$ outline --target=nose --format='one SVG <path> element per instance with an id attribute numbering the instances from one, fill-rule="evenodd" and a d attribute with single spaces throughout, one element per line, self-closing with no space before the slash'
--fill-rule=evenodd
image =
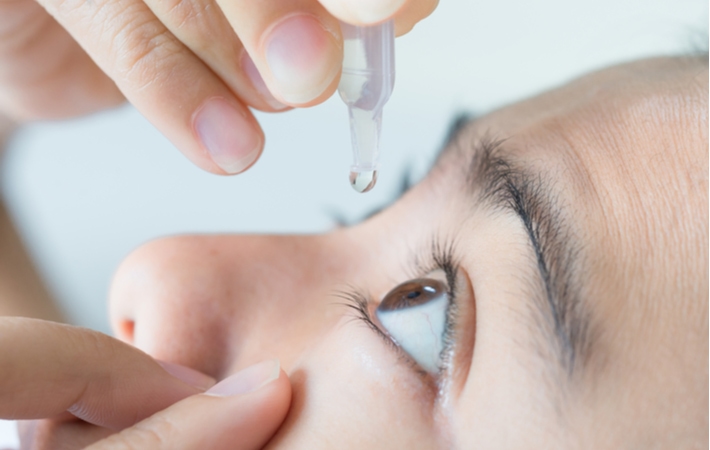
<path id="1" fill-rule="evenodd" d="M 336 244 L 337 239 L 326 236 L 187 236 L 162 239 L 143 246 L 131 254 L 120 267 L 113 280 L 110 296 L 111 324 L 119 338 L 135 345 L 158 359 L 193 367 L 219 379 L 230 373 L 266 358 L 279 357 L 285 369 L 292 366 L 314 340 L 336 321 L 341 312 L 335 305 L 333 293 L 340 281 L 348 279 L 350 257 L 342 257 L 347 250 Z"/>

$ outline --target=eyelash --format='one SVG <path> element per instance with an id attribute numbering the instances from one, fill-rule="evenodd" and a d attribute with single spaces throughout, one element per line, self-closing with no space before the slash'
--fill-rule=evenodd
<path id="1" fill-rule="evenodd" d="M 414 272 L 411 276 L 412 279 L 423 276 L 436 270 L 442 270 L 446 278 L 449 301 L 446 313 L 446 321 L 444 329 L 441 372 L 445 372 L 450 364 L 450 355 L 455 339 L 455 326 L 457 322 L 458 312 L 456 294 L 456 284 L 459 265 L 454 257 L 453 248 L 453 241 L 441 241 L 434 239 L 431 245 L 428 261 L 424 262 L 415 257 Z M 401 358 L 405 360 L 416 372 L 422 375 L 428 375 L 394 340 L 390 335 L 376 324 L 371 315 L 369 306 L 373 303 L 367 294 L 353 286 L 335 294 L 347 302 L 343 304 L 354 312 L 353 320 L 362 321 L 388 344 L 392 346 Z"/>

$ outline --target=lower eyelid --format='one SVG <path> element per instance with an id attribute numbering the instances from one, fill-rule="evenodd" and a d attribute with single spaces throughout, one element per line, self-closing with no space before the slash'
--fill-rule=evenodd
<path id="1" fill-rule="evenodd" d="M 382 328 L 381 324 L 376 323 L 376 317 L 373 313 L 377 305 L 361 292 L 356 290 L 351 291 L 345 291 L 335 294 L 346 302 L 341 304 L 350 309 L 353 319 L 366 326 L 381 338 L 381 340 L 402 357 L 407 356 L 397 344 Z"/>
<path id="2" fill-rule="evenodd" d="M 357 344 L 365 354 L 361 358 L 368 366 L 371 373 L 378 377 L 379 382 L 388 388 L 396 391 L 397 395 L 401 395 L 416 402 L 417 410 L 433 419 L 436 412 L 436 407 L 438 399 L 439 387 L 434 378 L 429 374 L 423 371 L 410 357 L 387 336 L 378 332 L 374 334 L 363 326 L 362 320 L 350 321 L 346 326 L 355 328 Z M 372 309 L 377 305 L 373 302 L 369 305 Z"/>

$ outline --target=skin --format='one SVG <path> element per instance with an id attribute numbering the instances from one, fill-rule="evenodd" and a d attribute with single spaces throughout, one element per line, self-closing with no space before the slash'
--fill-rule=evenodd
<path id="1" fill-rule="evenodd" d="M 90 2 L 67 0 L 0 0 L 0 112 L 18 121 L 74 117 L 116 106 L 127 100 L 197 166 L 216 174 L 233 174 L 245 170 L 254 163 L 263 150 L 264 136 L 249 107 L 271 112 L 319 104 L 331 96 L 337 87 L 342 63 L 343 42 L 338 20 L 363 26 L 394 20 L 397 35 L 404 34 L 434 10 L 438 0 L 283 0 L 266 2 L 254 0 L 228 1 L 214 0 L 167 1 L 145 0 L 95 0 Z M 228 113 L 231 125 L 239 124 L 237 136 L 214 126 L 208 139 L 199 129 Z M 280 43 L 287 43 L 287 62 L 269 60 L 269 44 L 278 34 Z M 297 26 L 278 28 L 291 19 L 298 22 Z M 211 108 L 218 108 L 201 120 L 200 114 Z M 282 76 L 274 75 L 281 66 Z"/>
<path id="2" fill-rule="evenodd" d="M 292 382 L 292 406 L 267 448 L 707 448 L 708 438 L 708 184 L 708 67 L 704 59 L 668 58 L 639 61 L 590 74 L 558 89 L 496 111 L 465 126 L 428 176 L 392 205 L 361 224 L 316 236 L 185 236 L 162 239 L 143 246 L 128 257 L 116 274 L 110 296 L 112 324 L 119 338 L 160 359 L 192 367 L 219 379 L 266 357 L 278 357 Z M 574 268 L 589 317 L 591 343 L 570 372 L 555 363 L 553 345 L 544 337 L 530 297 L 538 277 L 534 252 L 521 219 L 506 210 L 489 208 L 464 187 L 474 142 L 490 136 L 503 139 L 516 163 L 548 180 L 558 215 L 566 227 L 565 239 L 579 250 Z M 450 240 L 458 268 L 456 296 L 459 309 L 450 368 L 437 376 L 424 374 L 409 357 L 357 319 L 335 294 L 350 285 L 367 294 L 374 307 L 395 285 L 420 276 L 438 276 L 412 266 L 415 257 L 426 263 L 433 236 Z"/>
<path id="3" fill-rule="evenodd" d="M 18 318 L 0 318 L 0 360 L 4 362 L 0 374 L 0 419 L 53 418 L 45 420 L 19 422 L 22 448 L 67 449 L 71 448 L 165 450 L 206 448 L 244 450 L 263 447 L 282 422 L 290 403 L 290 382 L 276 361 L 266 361 L 215 385 L 215 380 L 194 370 L 173 364 L 160 363 L 136 348 L 94 331 L 36 319 Z"/>

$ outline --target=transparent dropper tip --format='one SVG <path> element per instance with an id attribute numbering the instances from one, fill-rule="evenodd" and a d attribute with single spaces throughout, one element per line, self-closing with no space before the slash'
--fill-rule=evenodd
<path id="1" fill-rule="evenodd" d="M 382 117 L 382 109 L 389 98 L 394 84 L 394 25 L 392 20 L 378 25 L 362 27 L 341 23 L 341 30 L 344 41 L 344 53 L 341 77 L 338 89 L 340 96 L 348 107 L 350 123 L 353 157 L 349 179 L 351 186 L 359 193 L 369 192 L 376 184 L 379 155 L 379 145 Z"/>
<path id="2" fill-rule="evenodd" d="M 379 156 L 379 141 L 381 126 L 381 108 L 374 111 L 368 111 L 350 106 L 349 110 L 354 163 L 351 167 L 349 180 L 353 189 L 360 193 L 368 192 L 375 186 L 377 179 L 377 163 Z"/>
<path id="3" fill-rule="evenodd" d="M 351 171 L 349 178 L 351 185 L 357 192 L 362 193 L 368 192 L 370 190 L 375 186 L 377 179 L 377 170 L 371 171 L 365 171 L 359 172 Z"/>

